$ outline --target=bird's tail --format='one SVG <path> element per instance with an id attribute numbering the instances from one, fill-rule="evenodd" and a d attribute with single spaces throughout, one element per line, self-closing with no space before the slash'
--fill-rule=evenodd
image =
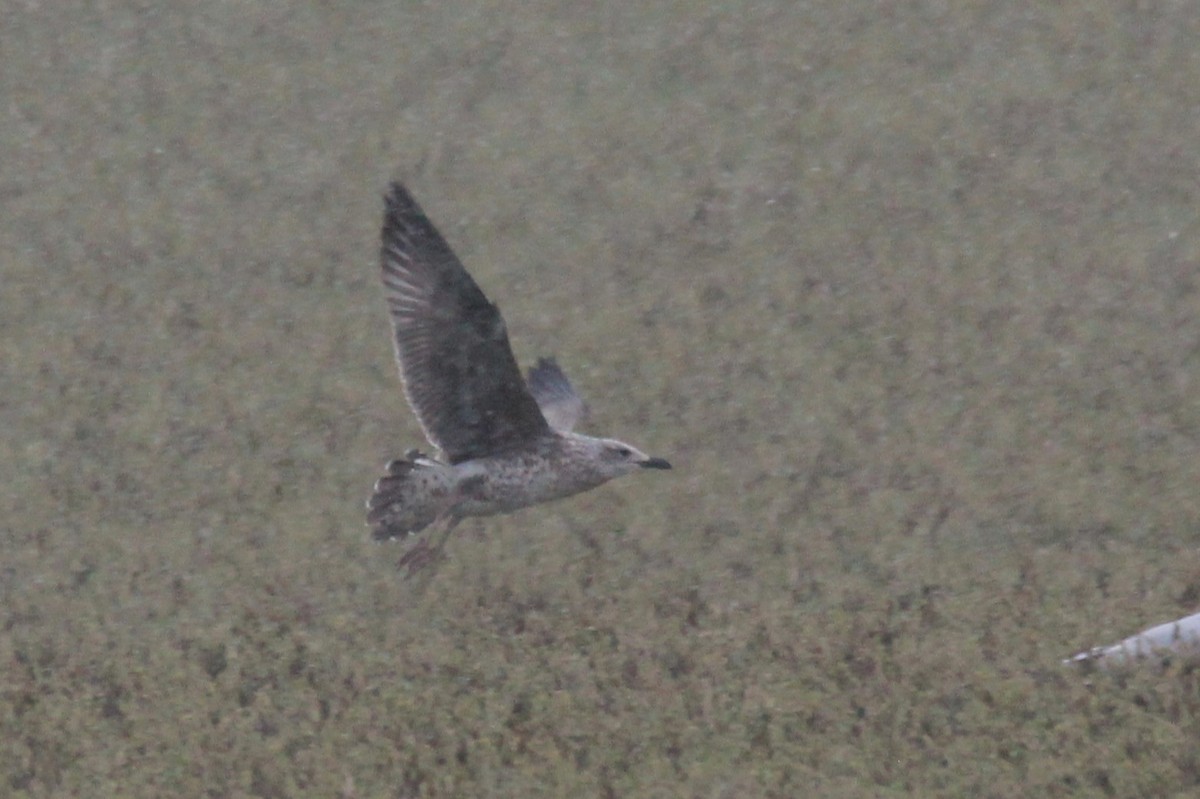
<path id="1" fill-rule="evenodd" d="M 367 520 L 375 540 L 389 540 L 417 533 L 435 521 L 446 512 L 450 504 L 455 483 L 455 474 L 452 468 L 410 450 L 404 458 L 391 461 L 387 464 L 385 473 L 375 484 L 373 493 L 367 504 Z"/>

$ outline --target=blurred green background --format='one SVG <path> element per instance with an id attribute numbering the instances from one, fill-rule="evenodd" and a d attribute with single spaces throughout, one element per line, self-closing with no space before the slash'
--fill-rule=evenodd
<path id="1" fill-rule="evenodd" d="M 17 0 L 0 9 L 0 598 L 0 795 L 19 797 L 865 796 L 1195 796 L 1200 778 L 1200 674 L 1185 663 L 1115 675 L 1067 670 L 1060 658 L 1200 608 L 1200 226 L 1200 5 L 1138 2 L 562 3 L 57 3 Z M 593 406 L 590 432 L 620 436 L 676 465 L 561 502 L 461 526 L 433 578 L 406 582 L 394 566 L 404 547 L 370 542 L 362 505 L 384 461 L 425 442 L 399 391 L 376 264 L 382 192 L 391 177 L 404 178 L 507 319 L 519 361 L 554 353 Z"/>

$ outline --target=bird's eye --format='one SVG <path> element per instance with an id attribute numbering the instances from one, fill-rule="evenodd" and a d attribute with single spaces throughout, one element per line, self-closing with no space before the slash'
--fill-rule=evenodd
<path id="1" fill-rule="evenodd" d="M 627 448 L 621 447 L 623 448 L 618 448 L 617 453 L 620 457 L 626 458 L 631 455 L 631 451 Z"/>

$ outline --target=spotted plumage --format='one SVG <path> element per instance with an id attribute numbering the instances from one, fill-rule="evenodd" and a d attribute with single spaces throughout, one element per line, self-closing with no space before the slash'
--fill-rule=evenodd
<path id="1" fill-rule="evenodd" d="M 639 468 L 670 469 L 665 459 L 652 457 L 623 442 L 572 432 L 586 414 L 586 406 L 554 359 L 542 358 L 522 379 L 499 310 L 492 305 L 404 186 L 394 182 L 386 196 L 381 255 L 383 282 L 394 334 L 395 352 L 407 398 L 430 443 L 442 454 L 440 461 L 411 449 L 403 458 L 389 462 L 368 503 L 368 522 L 376 539 L 401 538 L 438 524 L 446 535 L 462 518 L 503 513 L 584 491 Z M 413 569 L 428 559 L 423 549 L 402 559 Z"/>

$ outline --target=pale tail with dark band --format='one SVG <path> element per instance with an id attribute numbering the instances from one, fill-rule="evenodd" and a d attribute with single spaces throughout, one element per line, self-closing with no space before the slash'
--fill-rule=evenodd
<path id="1" fill-rule="evenodd" d="M 368 512 L 367 519 L 376 540 L 389 540 L 417 533 L 435 521 L 446 510 L 454 485 L 454 473 L 452 468 L 414 453 L 407 453 L 408 457 L 391 461 L 386 465 L 386 472 L 375 484 L 373 493 L 367 504 Z"/>

